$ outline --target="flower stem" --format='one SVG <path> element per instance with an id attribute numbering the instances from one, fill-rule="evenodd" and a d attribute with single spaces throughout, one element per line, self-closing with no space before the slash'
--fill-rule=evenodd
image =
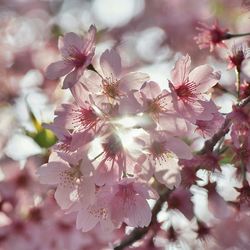
<path id="1" fill-rule="evenodd" d="M 240 100 L 240 70 L 237 69 L 235 70 L 236 74 L 236 83 L 237 97 L 238 103 Z"/>
<path id="2" fill-rule="evenodd" d="M 225 40 L 238 37 L 242 37 L 250 35 L 250 32 L 247 33 L 236 34 L 232 34 L 228 33 L 224 36 L 226 37 L 222 40 Z"/>

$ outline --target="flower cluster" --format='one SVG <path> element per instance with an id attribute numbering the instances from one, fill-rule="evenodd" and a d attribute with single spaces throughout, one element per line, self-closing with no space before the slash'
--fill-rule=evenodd
<path id="1" fill-rule="evenodd" d="M 218 83 L 221 74 L 208 65 L 203 65 L 191 70 L 191 58 L 187 55 L 178 59 L 171 73 L 171 77 L 163 89 L 146 74 L 139 72 L 127 72 L 122 66 L 121 56 L 113 49 L 104 51 L 98 60 L 93 60 L 95 44 L 95 29 L 92 25 L 87 34 L 82 38 L 73 33 L 67 33 L 64 37 L 59 39 L 58 46 L 64 60 L 51 64 L 47 69 L 47 75 L 51 80 L 67 74 L 63 83 L 63 88 L 69 88 L 73 97 L 73 102 L 62 104 L 55 112 L 55 118 L 53 123 L 45 126 L 54 132 L 59 141 L 53 146 L 48 163 L 41 166 L 37 172 L 41 183 L 56 185 L 55 198 L 60 207 L 68 213 L 77 212 L 76 226 L 83 231 L 89 231 L 99 224 L 106 230 L 112 230 L 120 227 L 123 223 L 132 227 L 143 227 L 148 226 L 151 220 L 151 211 L 148 200 L 155 200 L 159 198 L 157 187 L 164 185 L 171 190 L 181 183 L 181 167 L 180 160 L 191 160 L 193 156 L 191 147 L 184 141 L 191 132 L 210 138 L 221 126 L 224 120 L 217 107 L 210 98 L 209 90 Z"/>

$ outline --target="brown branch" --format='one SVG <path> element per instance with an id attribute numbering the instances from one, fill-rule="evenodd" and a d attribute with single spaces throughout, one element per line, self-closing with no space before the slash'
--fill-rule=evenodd
<path id="1" fill-rule="evenodd" d="M 157 201 L 154 206 L 152 210 L 152 219 L 148 227 L 140 228 L 136 228 L 115 247 L 114 246 L 114 250 L 121 250 L 131 245 L 135 242 L 143 238 L 147 233 L 152 225 L 154 225 L 157 221 L 157 215 L 159 211 L 160 211 L 163 204 L 167 199 L 169 195 L 171 192 L 172 191 L 166 188 L 165 188 L 160 195 L 159 199 Z"/>

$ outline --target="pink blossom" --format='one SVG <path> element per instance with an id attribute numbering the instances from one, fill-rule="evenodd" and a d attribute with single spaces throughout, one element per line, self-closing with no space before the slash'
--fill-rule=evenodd
<path id="1" fill-rule="evenodd" d="M 64 80 L 63 85 L 64 89 L 72 87 L 79 79 L 87 67 L 91 62 L 92 58 L 94 54 L 95 47 L 94 46 L 94 41 L 96 32 L 96 28 L 92 25 L 89 30 L 85 37 L 82 38 L 72 32 L 65 34 L 63 38 L 59 38 L 58 43 L 58 47 L 62 55 L 63 60 L 53 63 L 49 65 L 46 71 L 46 77 L 49 79 L 54 80 L 62 76 L 67 75 Z"/>
<path id="2" fill-rule="evenodd" d="M 100 60 L 100 68 L 97 73 L 93 72 L 87 77 L 83 77 L 81 80 L 89 91 L 93 94 L 99 97 L 100 101 L 107 100 L 112 103 L 117 102 L 122 96 L 126 95 L 131 91 L 140 89 L 143 83 L 149 80 L 149 76 L 145 73 L 135 72 L 126 73 L 122 72 L 121 59 L 119 55 L 116 51 L 112 49 L 113 50 L 107 50 L 101 55 Z"/>
<path id="3" fill-rule="evenodd" d="M 244 80 L 242 84 L 241 82 L 240 89 L 240 98 L 243 99 L 248 97 L 249 95 L 250 97 L 250 86 L 249 82 L 248 82 Z"/>
<path id="4" fill-rule="evenodd" d="M 194 38 L 194 39 L 199 46 L 200 49 L 206 48 L 210 48 L 210 52 L 212 52 L 213 51 L 215 46 L 223 47 L 227 47 L 226 46 L 223 41 L 223 40 L 227 39 L 228 31 L 228 29 L 223 29 L 217 25 L 219 24 L 217 23 L 214 24 L 210 27 L 209 25 L 202 23 L 201 23 L 197 30 L 201 32 Z"/>
<path id="5" fill-rule="evenodd" d="M 139 92 L 135 93 L 135 97 L 137 101 L 140 105 L 140 108 L 137 107 L 134 102 L 130 103 L 132 109 L 136 107 L 137 114 L 138 113 L 143 112 L 143 119 L 147 121 L 147 127 L 143 125 L 144 129 L 149 129 L 154 130 L 157 125 L 161 128 L 170 132 L 176 133 L 179 129 L 180 134 L 181 133 L 185 132 L 187 126 L 185 120 L 177 114 L 174 109 L 173 105 L 171 101 L 171 94 L 166 90 L 161 90 L 159 85 L 155 82 L 151 81 L 143 84 L 143 85 Z M 125 103 L 121 103 L 122 106 Z"/>
<path id="6" fill-rule="evenodd" d="M 103 231 L 110 231 L 114 229 L 114 226 L 111 220 L 111 216 L 109 206 L 110 199 L 109 195 L 103 195 L 103 193 L 99 190 L 96 195 L 94 201 L 90 203 L 92 204 L 87 204 L 87 207 L 84 200 L 84 196 L 82 202 L 78 204 L 76 208 L 78 211 L 76 222 L 76 225 L 77 229 L 81 229 L 83 232 L 87 232 L 94 228 L 99 223 Z"/>
<path id="7" fill-rule="evenodd" d="M 171 193 L 169 197 L 167 202 L 168 204 L 168 209 L 177 209 L 182 213 L 190 220 L 194 217 L 193 204 L 191 200 L 192 195 L 190 191 L 191 190 L 185 189 L 183 187 L 179 187 Z"/>
<path id="8" fill-rule="evenodd" d="M 79 132 L 71 133 L 66 129 L 57 125 L 55 121 L 53 124 L 45 124 L 44 127 L 48 128 L 54 132 L 58 139 L 58 142 L 54 145 L 52 147 L 53 151 L 56 152 L 59 157 L 69 163 L 76 164 L 82 159 L 83 151 L 85 150 L 86 144 L 88 144 L 91 140 L 92 139 L 91 134 L 87 132 L 83 133 Z"/>
<path id="9" fill-rule="evenodd" d="M 178 163 L 178 156 L 182 159 L 192 159 L 192 154 L 190 148 L 183 142 L 179 139 L 169 135 L 164 131 L 157 131 L 159 132 L 154 132 L 148 140 L 146 151 L 147 151 L 148 157 L 147 161 L 144 162 L 143 165 L 150 165 L 146 168 L 153 170 L 154 175 L 159 182 L 165 185 L 170 188 L 180 185 L 180 171 L 181 167 Z"/>
<path id="10" fill-rule="evenodd" d="M 85 156 L 84 160 L 81 165 L 70 166 L 68 163 L 61 160 L 53 160 L 48 163 L 43 165 L 38 169 L 37 173 L 39 177 L 40 182 L 44 184 L 57 185 L 57 188 L 55 194 L 55 198 L 57 202 L 62 209 L 67 209 L 83 195 L 85 195 L 85 204 L 87 205 L 91 201 L 95 191 L 94 183 L 92 179 L 89 175 L 92 168 L 91 164 Z M 81 190 L 81 192 L 78 191 Z"/>
<path id="11" fill-rule="evenodd" d="M 250 55 L 248 46 L 246 43 L 242 43 L 237 45 L 235 44 L 233 45 L 231 49 L 231 53 L 228 58 L 229 63 L 228 65 L 228 69 L 231 69 L 235 67 L 239 73 L 241 71 L 241 67 L 243 62 L 245 59 L 249 59 Z"/>
<path id="12" fill-rule="evenodd" d="M 227 217 L 229 217 L 232 211 L 230 210 L 228 205 L 224 199 L 219 195 L 216 189 L 216 183 L 212 183 L 209 181 L 207 185 L 204 186 L 204 188 L 206 188 L 208 192 L 208 208 L 213 214 L 216 218 L 224 219 Z"/>
<path id="13" fill-rule="evenodd" d="M 151 133 L 148 144 L 148 149 L 149 153 L 155 161 L 156 160 L 163 160 L 164 162 L 164 159 L 170 157 L 170 158 L 176 156 L 181 159 L 191 159 L 192 157 L 192 153 L 190 147 L 177 137 L 174 137 L 168 134 L 167 131 L 161 130 L 163 131 L 159 131 L 151 132 Z"/>
<path id="14" fill-rule="evenodd" d="M 111 212 L 111 217 L 114 223 L 119 225 L 120 223 L 125 222 L 128 226 L 137 227 L 141 227 L 148 226 L 151 220 L 151 211 L 146 199 L 158 199 L 158 194 L 151 188 L 147 184 L 138 182 L 133 179 L 128 179 L 126 178 L 111 187 L 107 187 L 112 193 L 112 199 L 110 200 Z"/>
<path id="15" fill-rule="evenodd" d="M 211 137 L 220 129 L 223 124 L 225 120 L 223 116 L 218 112 L 218 109 L 211 99 L 209 102 L 204 103 L 205 105 L 204 107 L 211 112 L 212 118 L 211 120 L 201 120 L 197 119 L 195 123 L 196 127 L 197 126 L 195 130 L 199 132 L 204 138 L 208 138 Z"/>
<path id="16" fill-rule="evenodd" d="M 247 137 L 248 139 L 248 134 L 250 130 L 250 126 L 249 123 L 250 119 L 249 112 L 249 108 L 247 107 L 242 107 L 233 106 L 233 111 L 229 114 L 229 118 L 231 119 L 233 123 L 231 131 L 231 134 L 232 142 L 236 148 L 239 148 L 242 141 L 244 141 Z"/>
<path id="17" fill-rule="evenodd" d="M 220 78 L 220 72 L 213 72 L 213 69 L 208 65 L 203 65 L 198 67 L 194 69 L 190 72 L 191 61 L 190 57 L 187 55 L 179 59 L 176 63 L 174 68 L 171 73 L 172 77 L 172 81 L 169 81 L 169 85 L 171 90 L 173 104 L 176 111 L 186 119 L 194 123 L 196 119 L 205 120 L 211 119 L 206 113 L 211 111 L 207 109 L 204 113 L 204 101 L 208 100 L 207 91 L 217 83 Z"/>

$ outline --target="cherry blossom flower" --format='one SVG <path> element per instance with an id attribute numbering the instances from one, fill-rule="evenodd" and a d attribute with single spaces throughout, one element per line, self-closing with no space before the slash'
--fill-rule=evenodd
<path id="1" fill-rule="evenodd" d="M 154 189 L 153 189 L 145 183 L 139 182 L 134 179 L 130 178 L 125 178 L 119 182 L 118 182 L 111 186 L 109 185 L 100 190 L 101 195 L 105 194 L 108 198 L 111 215 L 112 220 L 115 225 L 119 225 L 124 221 L 128 226 L 137 227 L 143 227 L 148 226 L 151 220 L 151 211 L 146 199 L 152 199 L 157 200 L 159 196 Z"/>
<path id="2" fill-rule="evenodd" d="M 53 160 L 48 163 L 43 165 L 38 169 L 37 173 L 39 177 L 40 182 L 44 184 L 57 185 L 57 188 L 55 194 L 55 199 L 62 209 L 67 209 L 83 195 L 85 195 L 86 201 L 85 205 L 92 200 L 92 196 L 95 191 L 93 179 L 88 175 L 85 174 L 90 172 L 92 167 L 90 161 L 89 163 L 87 157 L 85 157 L 84 161 L 79 165 L 74 166 L 70 166 L 67 162 L 58 160 Z M 81 189 L 81 194 L 77 196 L 77 190 Z M 86 198 L 89 197 L 89 199 Z"/>
<path id="3" fill-rule="evenodd" d="M 249 95 L 250 97 L 250 86 L 249 82 L 248 82 L 244 80 L 242 84 L 241 82 L 240 89 L 240 99 L 243 99 L 248 97 Z"/>
<path id="4" fill-rule="evenodd" d="M 143 83 L 149 80 L 149 76 L 147 74 L 138 72 L 132 72 L 125 74 L 122 71 L 121 59 L 119 55 L 116 51 L 112 49 L 113 50 L 107 50 L 101 55 L 100 60 L 100 68 L 97 73 L 93 72 L 87 77 L 88 78 L 84 77 L 79 81 L 83 82 L 87 89 L 93 94 L 99 96 L 100 102 L 106 99 L 107 100 L 112 103 L 118 100 L 123 96 L 128 94 L 129 91 L 136 90 L 140 89 Z"/>
<path id="5" fill-rule="evenodd" d="M 63 60 L 53 63 L 49 65 L 46 71 L 46 77 L 49 79 L 54 80 L 62 76 L 67 75 L 64 80 L 63 85 L 64 89 L 73 87 L 73 86 L 79 79 L 85 70 L 91 62 L 95 50 L 94 41 L 96 32 L 96 28 L 93 26 L 91 26 L 87 34 L 82 38 L 72 32 L 64 34 L 64 37 L 59 39 L 58 43 L 58 47 L 62 55 Z"/>
<path id="6" fill-rule="evenodd" d="M 195 123 L 196 128 L 195 130 L 205 138 L 207 138 L 211 137 L 220 129 L 223 124 L 225 120 L 223 116 L 219 113 L 218 109 L 212 100 L 211 100 L 208 102 L 203 103 L 205 108 L 205 109 L 210 110 L 210 115 L 211 113 L 212 117 L 210 120 L 201 120 L 197 119 Z"/>
<path id="7" fill-rule="evenodd" d="M 241 71 L 241 67 L 243 62 L 245 59 L 249 59 L 250 55 L 249 53 L 249 49 L 246 43 L 242 43 L 237 45 L 235 44 L 232 46 L 231 53 L 228 58 L 229 63 L 228 65 L 228 69 L 231 69 L 235 67 L 239 73 Z"/>
<path id="8" fill-rule="evenodd" d="M 241 108 L 236 106 L 232 106 L 233 110 L 229 115 L 233 123 L 231 131 L 231 134 L 232 142 L 236 148 L 239 148 L 242 142 L 247 138 L 248 138 L 248 134 L 250 130 L 249 123 L 250 118 L 249 115 L 248 111 L 248 107 Z"/>
<path id="9" fill-rule="evenodd" d="M 186 189 L 183 188 L 183 187 L 179 187 L 173 191 L 170 195 L 169 199 L 168 200 L 168 209 L 176 209 L 180 211 L 182 213 L 190 220 L 194 217 L 193 204 L 191 201 L 191 195 L 192 197 L 190 190 Z"/>
<path id="10" fill-rule="evenodd" d="M 220 218 L 222 219 L 227 217 L 230 216 L 231 212 L 231 211 L 225 200 L 220 196 L 216 190 L 216 183 L 212 183 L 209 181 L 207 185 L 204 186 L 204 188 L 206 188 L 208 192 L 208 208 L 213 214 L 216 218 Z"/>
<path id="11" fill-rule="evenodd" d="M 214 72 L 212 68 L 208 65 L 203 65 L 198 67 L 194 69 L 190 72 L 191 61 L 190 57 L 187 55 L 179 59 L 176 63 L 174 68 L 171 73 L 172 77 L 172 81 L 169 81 L 169 86 L 171 90 L 173 104 L 176 111 L 185 118 L 192 122 L 198 119 L 201 120 L 208 120 L 212 118 L 210 113 L 210 116 L 207 115 L 211 112 L 206 106 L 206 110 L 204 111 L 205 107 L 203 106 L 205 105 L 204 101 L 208 100 L 207 91 L 212 87 L 219 81 L 220 77 L 220 72 Z"/>
<path id="12" fill-rule="evenodd" d="M 102 194 L 100 189 L 96 195 L 94 201 L 90 204 L 86 206 L 84 199 L 83 202 L 79 203 L 76 209 L 78 209 L 78 212 L 76 221 L 76 225 L 77 229 L 81 229 L 83 232 L 87 232 L 94 228 L 99 223 L 103 231 L 110 231 L 114 229 L 114 226 L 111 220 L 111 216 L 109 208 L 109 197 L 107 194 L 106 196 Z"/>
<path id="13" fill-rule="evenodd" d="M 81 132 L 70 133 L 69 130 L 65 129 L 66 128 L 56 126 L 56 125 L 55 121 L 53 124 L 47 124 L 43 126 L 47 128 L 48 128 L 54 132 L 58 139 L 58 142 L 54 145 L 52 147 L 53 151 L 57 153 L 61 158 L 73 164 L 77 164 L 82 157 L 82 153 L 86 144 L 90 142 L 92 136 L 88 133 L 79 133 Z"/>
<path id="14" fill-rule="evenodd" d="M 154 169 L 154 175 L 159 182 L 165 185 L 170 188 L 180 185 L 180 165 L 179 167 L 177 156 L 183 158 L 187 159 L 191 159 L 192 155 L 190 150 L 188 146 L 183 142 L 177 138 L 172 137 L 163 132 L 153 134 L 150 140 L 149 146 L 147 149 L 148 153 L 149 161 L 144 163 L 150 165 L 149 169 Z"/>
<path id="15" fill-rule="evenodd" d="M 223 41 L 223 40 L 227 39 L 228 31 L 228 29 L 223 29 L 220 27 L 219 27 L 218 23 L 213 24 L 211 27 L 209 25 L 202 23 L 201 23 L 199 28 L 198 26 L 197 30 L 201 32 L 194 38 L 200 49 L 206 48 L 210 48 L 210 52 L 212 52 L 213 51 L 215 46 L 223 47 L 227 47 L 226 46 Z"/>

